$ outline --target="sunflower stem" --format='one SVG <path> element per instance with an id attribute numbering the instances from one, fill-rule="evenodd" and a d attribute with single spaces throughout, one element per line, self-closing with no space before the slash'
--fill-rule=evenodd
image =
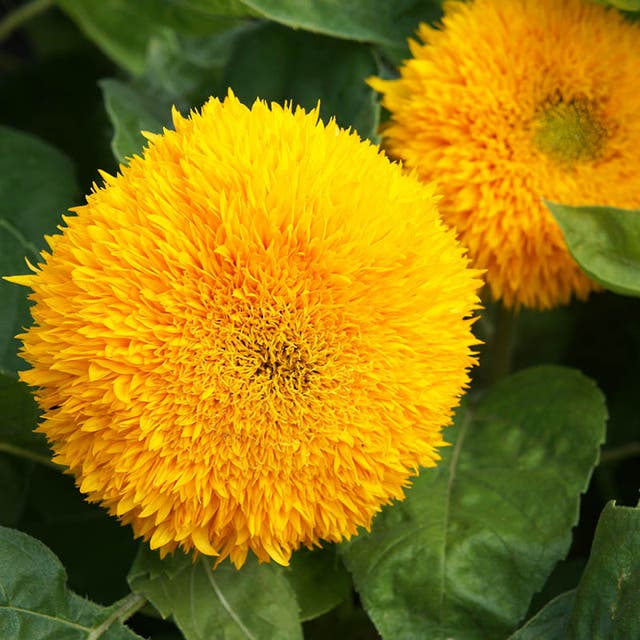
<path id="1" fill-rule="evenodd" d="M 47 457 L 43 455 L 35 453 L 27 449 L 4 442 L 0 442 L 0 451 L 18 457 L 39 463 L 40 464 L 59 471 L 63 469 L 63 467 L 57 464 Z"/>
<path id="2" fill-rule="evenodd" d="M 490 353 L 488 358 L 489 362 L 488 381 L 490 385 L 495 383 L 510 373 L 516 326 L 516 312 L 500 304 L 497 311 L 497 315 L 495 321 L 495 328 Z"/>
<path id="3" fill-rule="evenodd" d="M 53 0 L 33 0 L 25 4 L 8 13 L 0 22 L 0 42 L 6 40 L 14 31 L 18 29 L 24 24 L 37 15 L 45 11 L 54 4 Z"/>
<path id="4" fill-rule="evenodd" d="M 621 446 L 602 451 L 600 462 L 604 464 L 626 460 L 640 455 L 640 441 L 634 441 Z"/>
<path id="5" fill-rule="evenodd" d="M 147 601 L 145 597 L 136 593 L 131 593 L 120 601 L 117 607 L 109 617 L 101 624 L 92 630 L 87 637 L 87 640 L 97 640 L 104 635 L 114 623 L 118 622 L 123 623 L 129 618 L 146 605 Z"/>

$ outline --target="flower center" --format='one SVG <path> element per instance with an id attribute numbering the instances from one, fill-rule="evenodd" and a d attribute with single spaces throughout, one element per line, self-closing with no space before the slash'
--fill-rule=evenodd
<path id="1" fill-rule="evenodd" d="M 594 160 L 602 153 L 607 136 L 607 130 L 594 103 L 586 98 L 578 97 L 566 102 L 561 98 L 549 98 L 543 102 L 535 118 L 534 142 L 538 149 L 558 164 L 571 165 L 581 162 Z"/>
<path id="2" fill-rule="evenodd" d="M 308 386 L 313 370 L 302 351 L 296 344 L 287 342 L 279 342 L 260 349 L 257 354 L 258 364 L 254 376 L 272 381 L 280 386 L 287 387 L 298 391 L 303 390 Z"/>

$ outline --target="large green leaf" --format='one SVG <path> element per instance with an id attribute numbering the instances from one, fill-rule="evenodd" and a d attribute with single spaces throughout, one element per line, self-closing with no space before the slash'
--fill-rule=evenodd
<path id="1" fill-rule="evenodd" d="M 624 210 L 607 207 L 593 206 L 571 207 L 554 203 L 546 203 L 560 225 L 570 252 L 581 267 L 588 275 L 608 289 L 626 295 L 640 296 L 640 210 Z"/>
<path id="2" fill-rule="evenodd" d="M 0 276 L 19 274 L 29 272 L 24 258 L 35 262 L 39 261 L 39 251 L 45 247 L 44 234 L 52 234 L 61 220 L 61 216 L 72 203 L 78 192 L 72 164 L 62 153 L 33 136 L 5 127 L 0 127 Z M 27 295 L 26 288 L 0 280 L 0 372 L 12 374 L 26 365 L 17 355 L 19 344 L 14 338 L 29 322 Z"/>
<path id="3" fill-rule="evenodd" d="M 610 502 L 604 509 L 599 521 L 587 566 L 577 589 L 575 602 L 570 623 L 570 638 L 606 638 L 610 640 L 626 640 L 640 637 L 640 508 L 619 507 Z"/>
<path id="4" fill-rule="evenodd" d="M 407 38 L 413 35 L 420 22 L 431 22 L 441 16 L 440 2 L 432 0 L 356 0 L 349 2 L 340 2 L 336 0 L 242 0 L 244 4 L 268 18 L 288 26 L 351 40 L 375 43 L 400 49 L 404 49 Z"/>
<path id="5" fill-rule="evenodd" d="M 511 636 L 509 640 L 578 640 L 594 638 L 612 640 L 627 640 L 640 637 L 640 508 L 619 507 L 610 502 L 601 513 L 588 564 L 577 588 L 562 595 L 552 601 L 525 625 Z"/>
<path id="6" fill-rule="evenodd" d="M 187 640 L 298 640 L 302 638 L 295 595 L 281 568 L 273 564 L 260 564 L 251 557 L 240 571 L 227 562 L 213 570 L 213 558 L 202 557 L 195 561 L 179 552 L 162 560 L 145 546 L 140 551 L 131 569 L 129 582 L 132 589 L 146 597 L 165 618 L 171 616 Z"/>
<path id="7" fill-rule="evenodd" d="M 236 24 L 239 16 L 246 16 L 252 12 L 237 0 L 186 0 L 179 2 L 168 0 L 77 0 L 57 0 L 59 5 L 100 48 L 117 63 L 133 74 L 142 74 L 145 69 L 147 52 L 151 39 L 167 31 L 199 35 L 211 34 L 228 28 Z"/>
<path id="8" fill-rule="evenodd" d="M 365 607 L 384 638 L 454 638 L 493 640 L 507 635 L 525 615 L 532 595 L 541 588 L 556 562 L 565 555 L 571 543 L 571 528 L 577 522 L 580 494 L 585 490 L 604 438 L 606 411 L 603 396 L 591 380 L 574 370 L 549 366 L 527 369 L 500 382 L 474 402 L 467 402 L 457 413 L 455 425 L 444 433 L 453 446 L 443 451 L 443 459 L 437 468 L 421 471 L 405 501 L 383 511 L 374 522 L 371 533 L 361 535 L 344 546 L 344 554 Z"/>
<path id="9" fill-rule="evenodd" d="M 163 114 L 157 103 L 142 93 L 115 79 L 104 79 L 100 83 L 104 96 L 105 106 L 113 126 L 114 130 L 112 141 L 112 148 L 114 155 L 119 162 L 124 162 L 126 158 L 136 154 L 140 154 L 146 141 L 141 131 L 147 131 L 155 133 L 161 133 L 163 126 L 169 126 L 170 110 L 166 109 Z"/>
<path id="10" fill-rule="evenodd" d="M 364 82 L 365 78 L 377 72 L 377 64 L 371 49 L 365 45 L 295 31 L 268 23 L 238 37 L 236 46 L 223 78 L 223 86 L 228 86 L 248 105 L 258 97 L 270 101 L 292 101 L 309 109 L 321 103 L 321 115 L 326 121 L 334 115 L 341 126 L 355 128 L 362 137 L 373 137 L 378 123 L 379 105 L 374 93 Z"/>
<path id="11" fill-rule="evenodd" d="M 79 596 L 66 588 L 66 575 L 63 567 L 53 553 L 39 541 L 21 532 L 0 526 L 0 638 L 14 640 L 121 640 L 132 640 L 140 638 L 119 621 L 139 602 L 139 598 L 128 598 L 110 607 L 102 607 Z"/>
<path id="12" fill-rule="evenodd" d="M 333 545 L 329 545 L 327 549 L 318 549 L 312 550 L 302 549 L 293 554 L 289 568 L 286 574 L 295 591 L 300 610 L 300 619 L 304 621 L 313 619 L 333 609 L 351 595 L 352 581 Z"/>

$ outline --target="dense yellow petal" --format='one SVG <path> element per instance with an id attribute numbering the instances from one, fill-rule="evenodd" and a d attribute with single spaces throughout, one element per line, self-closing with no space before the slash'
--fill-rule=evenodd
<path id="1" fill-rule="evenodd" d="M 640 96 L 637 90 L 637 76 L 640 65 L 640 28 L 613 11 L 588 0 L 477 0 L 446 3 L 441 30 L 422 25 L 418 34 L 421 41 L 409 43 L 413 57 L 403 63 L 398 80 L 370 79 L 370 84 L 384 94 L 383 104 L 392 114 L 382 133 L 386 149 L 427 182 L 436 181 L 443 198 L 440 206 L 444 219 L 456 228 L 476 266 L 484 269 L 492 295 L 510 307 L 525 306 L 544 309 L 568 302 L 573 295 L 583 299 L 598 286 L 582 273 L 568 252 L 561 231 L 544 204 L 544 199 L 572 205 L 596 204 L 627 208 L 640 207 L 637 177 L 640 170 Z"/>
<path id="2" fill-rule="evenodd" d="M 222 102 L 214 98 L 187 119 L 174 112 L 175 131 L 149 137 L 149 146 L 116 176 L 103 175 L 104 184 L 67 218 L 34 275 L 19 280 L 32 288 L 34 325 L 23 335 L 23 355 L 34 367 L 21 376 L 34 387 L 45 418 L 39 429 L 48 436 L 59 464 L 66 465 L 90 500 L 100 502 L 164 555 L 178 547 L 242 564 L 251 549 L 259 559 L 287 563 L 293 549 L 352 536 L 385 504 L 400 498 L 419 467 L 435 464 L 442 431 L 468 381 L 468 369 L 473 363 L 471 324 L 479 280 L 453 235 L 440 221 L 433 188 L 407 176 L 372 145 L 309 112 L 257 102 L 249 110 L 231 94 Z"/>

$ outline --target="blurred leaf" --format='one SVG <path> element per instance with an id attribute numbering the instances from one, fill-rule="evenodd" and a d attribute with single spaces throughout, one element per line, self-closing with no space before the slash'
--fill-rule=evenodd
<path id="1" fill-rule="evenodd" d="M 336 553 L 334 546 L 330 546 L 325 549 L 318 549 L 312 550 L 302 549 L 293 554 L 290 565 L 286 575 L 295 591 L 298 604 L 300 608 L 300 620 L 305 621 L 313 619 L 329 611 L 351 596 L 352 583 L 351 578 L 344 566 L 341 559 Z"/>
<path id="2" fill-rule="evenodd" d="M 173 31 L 166 31 L 151 39 L 148 48 L 145 73 L 141 81 L 144 89 L 157 101 L 158 97 L 168 107 L 175 103 L 182 112 L 199 107 L 213 94 L 226 94 L 227 86 L 222 86 L 221 77 L 233 51 L 234 44 L 240 35 L 255 28 L 253 23 L 244 23 L 236 27 L 219 33 L 202 37 L 179 34 Z"/>
<path id="3" fill-rule="evenodd" d="M 244 5 L 235 0 L 186 0 L 179 2 L 167 0 L 66 0 L 57 0 L 60 6 L 103 51 L 126 70 L 137 75 L 142 74 L 145 68 L 149 40 L 167 30 L 196 35 L 204 35 L 224 30 L 236 24 L 238 16 L 245 16 L 251 13 Z"/>
<path id="4" fill-rule="evenodd" d="M 551 601 L 539 612 L 532 618 L 520 629 L 510 636 L 508 640 L 566 640 L 569 638 L 568 631 L 568 617 L 573 607 L 575 599 L 575 590 L 572 590 L 557 597 Z"/>
<path id="5" fill-rule="evenodd" d="M 238 37 L 234 52 L 223 78 L 223 87 L 229 86 L 244 103 L 250 105 L 257 97 L 276 102 L 292 101 L 308 109 L 315 107 L 320 100 L 322 119 L 327 120 L 334 115 L 341 126 L 355 128 L 362 137 L 373 137 L 378 124 L 379 104 L 373 92 L 363 80 L 377 71 L 377 63 L 369 46 L 295 31 L 271 24 L 266 24 Z"/>
<path id="6" fill-rule="evenodd" d="M 586 274 L 610 290 L 626 295 L 640 296 L 640 211 L 616 209 L 607 207 L 593 206 L 571 207 L 559 204 L 547 202 L 549 208 L 561 227 L 568 247 L 572 255 Z"/>
<path id="7" fill-rule="evenodd" d="M 69 49 L 48 55 L 44 52 L 33 51 L 34 60 L 22 64 L 10 73 L 1 74 L 0 121 L 16 129 L 27 131 L 60 150 L 73 160 L 80 186 L 77 197 L 89 191 L 96 178 L 98 166 L 111 172 L 115 166 L 109 145 L 110 128 L 97 80 L 113 75 L 115 68 L 77 29 L 67 17 L 55 10 L 41 15 L 37 21 L 44 20 L 41 31 L 65 36 L 68 27 L 74 36 L 68 39 Z M 33 50 L 33 41 L 30 37 L 25 46 Z M 49 19 L 57 16 L 65 28 L 60 29 L 58 20 Z M 46 95 L 46 106 L 42 101 Z"/>
<path id="8" fill-rule="evenodd" d="M 0 526 L 0 566 L 2 570 L 0 577 L 0 637 L 13 640 L 98 640 L 133 640 L 139 637 L 118 621 L 124 609 L 122 602 L 106 608 L 84 599 L 67 589 L 65 571 L 56 556 L 39 541 L 23 533 Z"/>
<path id="9" fill-rule="evenodd" d="M 575 370 L 548 366 L 529 369 L 505 379 L 480 397 L 476 405 L 468 401 L 457 413 L 455 426 L 444 433 L 454 446 L 442 451 L 443 459 L 438 468 L 423 470 L 409 491 L 405 501 L 385 510 L 375 519 L 371 532 L 343 545 L 345 558 L 365 607 L 384 637 L 426 637 L 435 640 L 453 637 L 494 640 L 507 634 L 525 614 L 533 594 L 541 588 L 556 562 L 565 555 L 571 543 L 571 527 L 576 523 L 581 492 L 586 488 L 604 436 L 606 410 L 602 395 L 593 382 Z"/>
<path id="10" fill-rule="evenodd" d="M 158 554 L 143 545 L 130 571 L 129 582 L 132 590 L 145 596 L 165 618 L 170 615 L 188 640 L 278 640 L 301 639 L 302 633 L 298 617 L 298 608 L 294 594 L 280 567 L 273 564 L 260 564 L 250 557 L 240 571 L 227 562 L 213 570 L 213 558 L 201 557 L 194 562 L 191 557 L 177 552 L 161 561 Z"/>
<path id="11" fill-rule="evenodd" d="M 619 507 L 609 502 L 602 513 L 596 531 L 588 564 L 578 586 L 569 629 L 571 638 L 606 638 L 612 640 L 626 640 L 640 637 L 640 508 Z"/>
<path id="12" fill-rule="evenodd" d="M 52 234 L 61 220 L 61 216 L 72 203 L 78 189 L 76 183 L 72 164 L 62 153 L 33 136 L 4 127 L 0 127 L 0 276 L 28 273 L 25 257 L 34 262 L 39 262 L 39 251 L 45 247 L 44 234 Z M 17 355 L 19 343 L 14 338 L 29 322 L 27 295 L 28 289 L 0 280 L 0 372 L 12 374 L 26 365 Z"/>
<path id="13" fill-rule="evenodd" d="M 138 547 L 129 527 L 123 527 L 102 508 L 94 504 L 89 504 L 75 486 L 72 478 L 57 471 L 36 464 L 30 478 L 28 495 L 22 516 L 17 524 L 18 528 L 39 539 L 55 552 L 64 564 L 68 573 L 70 588 L 101 603 L 110 603 L 129 592 L 126 577 Z"/>
<path id="14" fill-rule="evenodd" d="M 244 0 L 242 2 L 267 18 L 297 29 L 301 29 L 350 40 L 370 42 L 393 47 L 397 49 L 406 49 L 406 39 L 414 34 L 420 22 L 432 22 L 441 16 L 440 2 L 433 0 L 363 0 L 339 3 L 334 0 Z"/>
<path id="15" fill-rule="evenodd" d="M 113 79 L 106 79 L 99 82 L 103 91 L 106 109 L 114 128 L 114 134 L 112 140 L 112 149 L 117 160 L 122 163 L 127 158 L 135 154 L 140 154 L 146 142 L 140 131 L 148 131 L 154 133 L 161 133 L 163 126 L 169 126 L 170 112 L 167 108 L 163 115 L 155 102 L 146 96 L 121 82 Z"/>

